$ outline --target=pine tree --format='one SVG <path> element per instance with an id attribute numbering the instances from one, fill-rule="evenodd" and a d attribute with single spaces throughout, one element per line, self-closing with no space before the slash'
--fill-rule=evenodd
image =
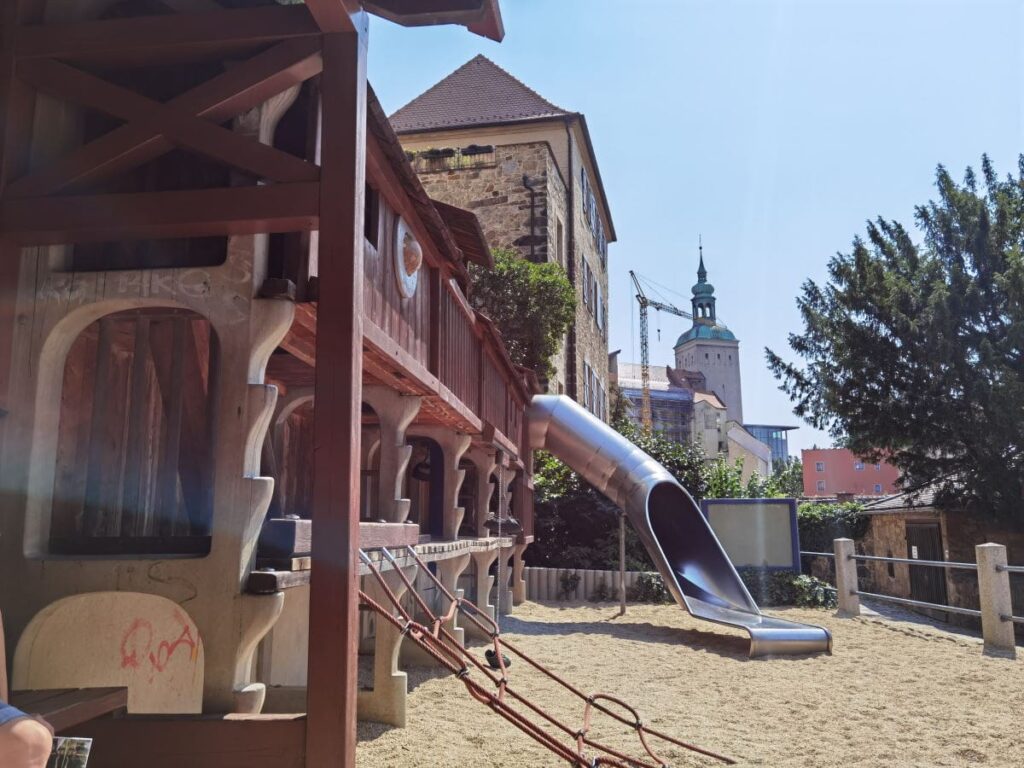
<path id="1" fill-rule="evenodd" d="M 1018 177 L 998 178 L 988 158 L 983 156 L 981 182 L 970 168 L 959 185 L 941 165 L 936 172 L 938 199 L 916 209 L 917 237 L 897 222 L 880 218 L 867 225 L 867 238 L 854 238 L 852 252 L 831 258 L 826 285 L 806 282 L 797 301 L 805 328 L 788 339 L 801 364 L 790 363 L 766 349 L 768 364 L 795 403 L 795 412 L 817 428 L 825 429 L 857 455 L 872 460 L 886 459 L 901 469 L 904 488 L 935 484 L 939 504 L 952 509 L 972 504 L 985 513 L 1021 515 L 1024 472 L 1024 178 L 1024 155 L 1020 156 Z"/>

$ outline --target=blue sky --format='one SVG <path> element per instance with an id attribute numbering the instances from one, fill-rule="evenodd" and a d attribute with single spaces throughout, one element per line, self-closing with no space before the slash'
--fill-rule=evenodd
<path id="1" fill-rule="evenodd" d="M 369 78 L 389 114 L 477 53 L 483 53 L 559 106 L 586 114 L 619 237 L 610 248 L 610 345 L 628 361 L 639 361 L 637 310 L 628 278 L 629 268 L 684 295 L 665 294 L 685 309 L 696 271 L 698 234 L 702 234 L 709 279 L 717 288 L 719 314 L 740 339 L 746 421 L 800 424 L 764 364 L 763 347 L 785 350 L 787 333 L 800 327 L 794 300 L 806 278 L 822 279 L 831 254 L 846 250 L 867 219 L 881 215 L 911 224 L 914 206 L 932 198 L 934 167 L 942 162 L 958 176 L 986 151 L 1002 172 L 1014 171 L 1024 140 L 1024 0 L 759 0 L 752 2 L 720 0 L 502 0 L 507 38 L 499 45 L 455 28 L 402 29 L 375 18 L 370 31 Z M 673 341 L 690 322 L 664 314 L 651 332 L 652 363 L 670 364 Z M 803 423 L 791 436 L 791 451 L 832 442 Z"/>

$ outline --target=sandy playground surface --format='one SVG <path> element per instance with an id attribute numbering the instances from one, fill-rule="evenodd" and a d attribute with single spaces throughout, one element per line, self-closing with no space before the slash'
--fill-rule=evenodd
<path id="1" fill-rule="evenodd" d="M 746 633 L 695 621 L 676 606 L 630 606 L 625 617 L 617 617 L 617 605 L 526 604 L 503 620 L 503 633 L 525 651 L 584 690 L 617 694 L 639 708 L 644 721 L 679 738 L 735 758 L 740 766 L 823 768 L 834 766 L 892 767 L 975 766 L 1019 768 L 1024 765 L 1024 651 L 1016 661 L 982 656 L 980 639 L 897 617 L 839 620 L 828 611 L 784 609 L 769 612 L 793 620 L 824 625 L 834 633 L 833 656 L 748 659 Z M 529 737 L 467 696 L 460 681 L 434 670 L 414 669 L 409 671 L 409 727 L 400 730 L 372 723 L 359 723 L 358 765 L 379 767 L 511 767 L 565 765 Z M 511 669 L 512 685 L 575 727 L 582 717 L 581 702 L 521 663 Z M 640 756 L 634 736 L 606 718 L 595 722 L 594 737 Z M 661 753 L 671 766 L 715 766 L 716 761 L 667 747 Z"/>

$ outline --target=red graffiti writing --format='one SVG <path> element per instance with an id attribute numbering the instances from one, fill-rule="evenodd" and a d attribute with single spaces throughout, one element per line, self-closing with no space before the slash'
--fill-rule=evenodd
<path id="1" fill-rule="evenodd" d="M 152 623 L 146 619 L 136 618 L 123 636 L 120 647 L 122 668 L 139 669 L 146 660 L 152 669 L 162 673 L 179 647 L 187 647 L 190 651 L 190 660 L 195 661 L 198 656 L 198 644 L 193 635 L 190 624 L 179 612 L 175 611 L 174 618 L 181 627 L 181 632 L 176 638 L 169 640 L 161 640 L 154 649 L 154 632 Z"/>

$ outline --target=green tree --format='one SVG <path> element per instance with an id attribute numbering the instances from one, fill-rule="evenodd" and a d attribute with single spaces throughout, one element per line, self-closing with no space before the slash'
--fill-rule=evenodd
<path id="1" fill-rule="evenodd" d="M 803 496 L 803 467 L 801 461 L 793 457 L 788 457 L 784 459 L 778 459 L 773 462 L 773 474 L 778 492 L 782 496 L 796 498 Z"/>
<path id="2" fill-rule="evenodd" d="M 495 263 L 493 270 L 471 265 L 472 289 L 470 295 L 472 305 L 488 316 L 498 327 L 513 362 L 533 370 L 543 383 L 552 372 L 550 360 L 558 350 L 567 331 L 575 316 L 575 292 L 560 265 L 553 263 L 531 263 L 512 250 L 499 248 L 492 251 Z"/>
<path id="3" fill-rule="evenodd" d="M 889 460 L 901 470 L 904 488 L 936 483 L 939 504 L 957 506 L 973 503 L 988 511 L 1020 514 L 1024 475 L 1024 316 L 1024 155 L 1020 156 L 1017 177 L 998 178 L 988 158 L 983 156 L 981 182 L 970 168 L 959 185 L 941 165 L 936 174 L 938 199 L 916 209 L 917 239 L 898 222 L 880 218 L 867 225 L 867 238 L 855 237 L 851 252 L 830 259 L 826 285 L 807 281 L 797 302 L 805 328 L 788 339 L 801 364 L 795 364 L 766 349 L 768 364 L 795 403 L 795 412 L 814 426 L 828 431 L 857 455 L 870 460 Z"/>

